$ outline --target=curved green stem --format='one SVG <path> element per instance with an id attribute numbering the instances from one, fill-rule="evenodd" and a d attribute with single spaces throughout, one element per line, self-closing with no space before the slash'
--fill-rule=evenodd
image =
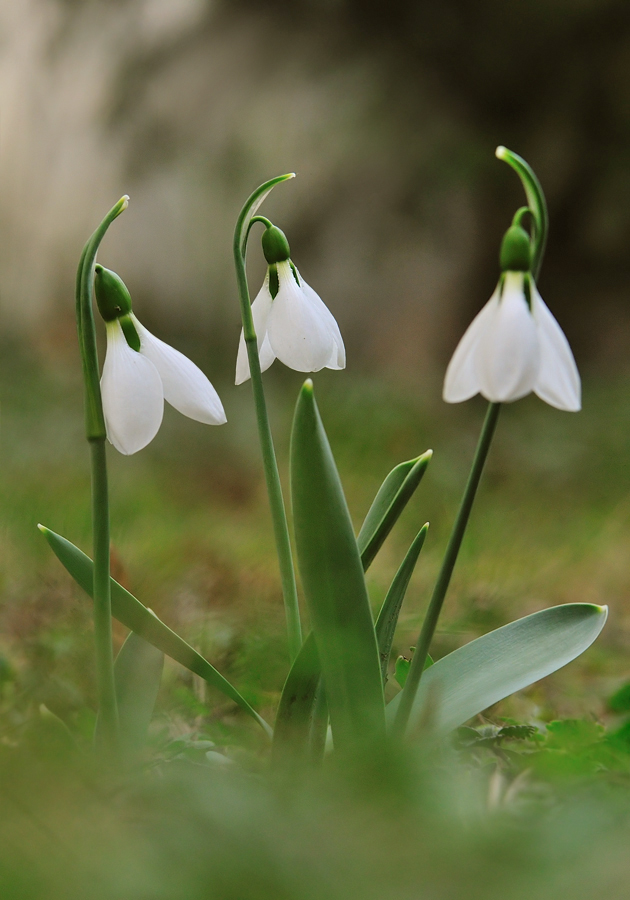
<path id="1" fill-rule="evenodd" d="M 467 482 L 441 567 L 416 646 L 407 678 L 400 700 L 393 728 L 394 735 L 402 736 L 405 732 L 433 637 L 461 545 L 496 425 L 501 405 L 497 403 L 490 403 L 486 415 Z"/>
<path id="2" fill-rule="evenodd" d="M 115 752 L 117 747 L 117 708 L 113 668 L 110 580 L 110 534 L 108 489 L 106 459 L 106 431 L 101 397 L 95 327 L 92 304 L 94 280 L 94 267 L 98 248 L 110 224 L 127 206 L 129 198 L 125 196 L 110 210 L 85 246 L 78 267 L 76 283 L 76 316 L 85 387 L 86 434 L 91 449 L 94 581 L 93 586 L 95 649 L 99 714 L 108 751 Z"/>
<path id="3" fill-rule="evenodd" d="M 249 197 L 240 214 L 236 226 L 233 245 L 244 338 L 247 350 L 266 482 L 270 505 L 278 557 L 287 624 L 288 639 L 291 662 L 295 659 L 302 645 L 302 635 L 296 581 L 286 514 L 279 474 L 267 410 L 261 373 L 257 338 L 253 321 L 246 271 L 246 255 L 247 241 L 256 210 L 274 186 L 295 176 L 289 174 L 274 178 L 262 185 Z M 263 217 L 256 217 L 256 221 L 267 222 Z"/>
<path id="4" fill-rule="evenodd" d="M 529 164 L 522 157 L 502 146 L 498 146 L 495 152 L 497 158 L 505 162 L 513 168 L 520 177 L 534 221 L 534 228 L 532 238 L 532 273 L 537 280 L 539 274 L 546 245 L 548 232 L 548 214 L 546 200 L 538 178 Z"/>

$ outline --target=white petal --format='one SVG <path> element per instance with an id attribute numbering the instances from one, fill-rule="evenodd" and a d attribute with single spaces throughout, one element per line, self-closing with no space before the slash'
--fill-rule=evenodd
<path id="1" fill-rule="evenodd" d="M 535 393 L 544 401 L 557 408 L 568 411 L 579 411 L 581 407 L 581 387 L 580 378 L 574 358 L 568 342 L 561 328 L 535 288 L 534 287 L 532 310 L 537 327 L 540 352 L 540 364 L 538 376 L 534 388 Z"/>
<path id="2" fill-rule="evenodd" d="M 460 341 L 447 368 L 443 392 L 443 398 L 446 402 L 455 403 L 465 401 L 480 391 L 480 385 L 476 367 L 476 351 L 481 336 L 495 313 L 499 302 L 498 288 L 469 326 Z"/>
<path id="3" fill-rule="evenodd" d="M 263 285 L 251 306 L 253 321 L 257 339 L 261 371 L 268 369 L 275 359 L 275 355 L 272 350 L 267 335 L 267 322 L 272 303 L 272 299 L 269 289 L 269 275 L 267 274 Z M 246 344 L 241 330 L 237 359 L 235 384 L 239 385 L 250 378 L 250 372 Z"/>
<path id="4" fill-rule="evenodd" d="M 475 357 L 476 369 L 482 395 L 492 402 L 509 402 L 519 399 L 532 391 L 539 371 L 539 353 L 537 328 L 524 294 L 524 274 L 520 272 L 505 272 L 503 292 L 495 311 L 485 326 L 477 347 Z"/>
<path id="5" fill-rule="evenodd" d="M 102 400 L 108 439 L 122 454 L 131 455 L 144 447 L 157 435 L 163 416 L 163 391 L 161 378 L 152 362 L 145 356 L 129 347 L 118 320 L 106 324 L 107 332 L 107 348 L 101 381 Z"/>
<path id="6" fill-rule="evenodd" d="M 330 359 L 325 367 L 339 370 L 345 368 L 346 362 L 345 346 L 336 320 L 330 311 L 313 288 L 309 286 L 298 272 L 303 293 L 319 313 L 327 324 L 334 343 L 333 351 Z"/>
<path id="7" fill-rule="evenodd" d="M 289 262 L 282 262 L 277 265 L 279 284 L 279 291 L 273 301 L 268 320 L 267 332 L 272 350 L 285 365 L 302 372 L 318 371 L 328 365 L 332 358 L 335 344 L 329 324 L 320 311 L 305 294 L 296 281 Z"/>
<path id="8" fill-rule="evenodd" d="M 151 361 L 157 370 L 161 379 L 164 398 L 181 413 L 195 420 L 208 424 L 220 425 L 226 422 L 224 410 L 218 394 L 203 372 L 190 360 L 180 352 L 154 336 L 132 315 L 141 343 L 140 354 Z"/>

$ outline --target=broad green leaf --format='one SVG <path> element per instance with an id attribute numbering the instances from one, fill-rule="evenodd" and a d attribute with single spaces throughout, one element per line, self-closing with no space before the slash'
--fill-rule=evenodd
<path id="1" fill-rule="evenodd" d="M 322 737 L 321 750 L 323 754 L 326 725 L 322 716 L 315 715 L 315 706 L 321 668 L 315 649 L 314 638 L 312 632 L 305 641 L 286 679 L 277 714 L 274 732 L 274 757 L 283 758 L 288 749 L 294 757 L 300 753 L 307 753 L 309 745 L 317 744 L 317 736 Z M 379 614 L 375 628 L 383 676 L 385 680 L 391 647 L 400 609 L 412 574 L 427 533 L 428 524 L 423 527 L 411 546 L 392 583 Z M 396 468 L 404 471 L 396 476 L 400 485 L 419 461 L 413 460 Z M 318 752 L 311 746 L 311 759 L 318 759 Z"/>
<path id="2" fill-rule="evenodd" d="M 273 740 L 273 755 L 274 765 L 283 764 L 288 759 L 295 763 L 310 757 L 314 762 L 317 757 L 323 755 L 328 718 L 327 711 L 320 707 L 326 702 L 324 697 L 317 703 L 319 692 L 323 692 L 320 663 L 313 631 L 305 639 L 300 651 L 291 668 L 284 686 L 277 714 Z"/>
<path id="3" fill-rule="evenodd" d="M 132 631 L 123 644 L 115 660 L 114 671 L 119 723 L 119 737 L 121 748 L 124 752 L 132 754 L 140 751 L 146 742 L 148 731 L 159 689 L 164 665 L 164 653 Z"/>
<path id="4" fill-rule="evenodd" d="M 427 522 L 423 527 L 414 540 L 395 576 L 387 593 L 376 622 L 375 629 L 379 651 L 381 668 L 383 680 L 386 680 L 392 643 L 400 611 L 408 586 L 425 539 L 429 527 Z"/>
<path id="5" fill-rule="evenodd" d="M 367 570 L 402 512 L 420 483 L 432 456 L 433 450 L 428 450 L 418 458 L 401 463 L 390 472 L 381 486 L 366 516 L 357 538 L 357 542 L 364 570 Z"/>
<path id="6" fill-rule="evenodd" d="M 166 625 L 152 612 L 112 578 L 111 583 L 111 593 L 112 615 L 124 625 L 183 666 L 201 677 L 236 703 L 259 723 L 270 737 L 272 732 L 270 727 L 237 690 L 202 656 Z M 40 524 L 40 529 L 63 566 L 88 595 L 92 597 L 93 583 L 93 564 L 91 559 L 69 541 Z"/>
<path id="7" fill-rule="evenodd" d="M 296 544 L 301 577 L 320 659 L 336 749 L 342 751 L 384 736 L 384 703 L 377 644 L 362 565 L 340 480 L 315 401 L 312 383 L 309 379 L 301 390 L 295 413 L 291 443 L 291 486 Z"/>
<path id="8" fill-rule="evenodd" d="M 607 617 L 607 608 L 591 604 L 575 603 L 549 608 L 515 621 L 477 639 L 437 661 L 423 674 L 411 714 L 410 728 L 425 720 L 435 729 L 449 731 L 456 728 L 505 697 L 543 678 L 570 662 L 586 650 L 601 632 Z M 400 693 L 387 705 L 388 722 L 393 722 L 400 697 Z"/>

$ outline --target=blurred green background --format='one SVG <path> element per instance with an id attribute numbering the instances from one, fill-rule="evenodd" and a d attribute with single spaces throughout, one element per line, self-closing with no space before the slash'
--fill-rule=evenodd
<path id="1" fill-rule="evenodd" d="M 152 447 L 127 460 L 111 451 L 114 563 L 121 580 L 205 652 L 270 715 L 286 669 L 281 603 L 248 385 L 232 387 L 239 322 L 230 249 L 233 221 L 253 187 L 281 171 L 296 171 L 299 177 L 277 190 L 264 208 L 288 233 L 296 262 L 339 320 L 348 348 L 348 370 L 317 375 L 316 388 L 357 525 L 386 471 L 431 446 L 437 453 L 418 495 L 369 577 L 377 603 L 415 531 L 428 518 L 433 526 L 404 611 L 397 649 L 406 652 L 417 628 L 456 508 L 483 412 L 481 401 L 448 408 L 440 402 L 441 373 L 459 336 L 495 286 L 497 245 L 523 195 L 514 174 L 493 156 L 500 142 L 529 158 L 547 191 L 551 218 L 550 243 L 539 287 L 574 345 L 585 383 L 584 411 L 577 416 L 560 413 L 531 398 L 505 410 L 435 649 L 440 654 L 477 634 L 546 605 L 582 599 L 611 605 L 611 618 L 603 637 L 582 661 L 501 707 L 522 716 L 605 715 L 604 698 L 626 675 L 630 602 L 627 558 L 630 317 L 628 307 L 630 8 L 624 0 L 381 2 L 330 0 L 207 2 L 203 0 L 32 0 L 19 4 L 1 2 L 0 288 L 3 524 L 1 625 L 13 710 L 41 702 L 70 717 L 94 699 L 89 608 L 63 574 L 33 526 L 40 520 L 88 550 L 90 544 L 87 449 L 82 438 L 82 399 L 73 315 L 73 275 L 82 244 L 104 212 L 124 191 L 132 195 L 129 209 L 110 231 L 99 258 L 126 279 L 143 322 L 198 362 L 219 388 L 230 421 L 223 429 L 204 428 L 170 412 Z M 290 416 L 301 377 L 276 365 L 266 376 L 282 469 L 285 474 Z M 175 721 L 203 713 L 204 690 L 170 668 L 161 705 Z M 253 289 L 263 276 L 262 256 L 253 242 L 250 269 Z M 218 720 L 232 712 L 215 696 Z"/>
<path id="2" fill-rule="evenodd" d="M 627 737 L 613 752 L 596 723 L 629 729 L 606 701 L 630 676 L 630 308 L 628 304 L 630 207 L 630 5 L 624 0 L 293 0 L 0 0 L 0 797 L 0 893 L 11 900 L 223 898 L 230 900 L 349 898 L 627 897 Z M 385 474 L 396 464 L 431 447 L 436 451 L 425 479 L 369 573 L 370 594 L 376 607 L 416 531 L 428 519 L 432 527 L 408 593 L 394 650 L 409 654 L 448 537 L 483 416 L 483 401 L 448 407 L 440 399 L 443 370 L 463 329 L 495 288 L 499 241 L 523 195 L 516 177 L 493 153 L 503 143 L 531 161 L 548 195 L 551 237 L 539 287 L 572 343 L 584 381 L 584 411 L 562 414 L 532 397 L 505 408 L 435 642 L 436 657 L 519 616 L 553 604 L 580 601 L 610 604 L 610 619 L 598 642 L 569 667 L 488 711 L 491 722 L 507 717 L 536 724 L 546 736 L 518 753 L 498 743 L 471 750 L 462 769 L 427 751 L 343 778 L 331 770 L 300 786 L 259 778 L 267 754 L 258 728 L 177 665 L 167 663 L 151 738 L 157 764 L 138 781 L 102 782 L 86 755 L 61 746 L 57 724 L 39 716 L 40 703 L 61 717 L 86 748 L 94 723 L 95 695 L 90 605 L 62 570 L 35 526 L 40 521 L 90 552 L 89 459 L 83 434 L 82 389 L 73 313 L 73 277 L 83 243 L 109 207 L 125 192 L 132 204 L 107 235 L 99 260 L 125 278 L 143 323 L 199 363 L 221 393 L 229 424 L 211 429 L 166 410 L 164 425 L 151 446 L 129 459 L 111 451 L 113 574 L 212 661 L 271 720 L 288 665 L 283 614 L 249 385 L 232 386 L 239 322 L 231 257 L 232 228 L 250 190 L 276 174 L 295 170 L 299 177 L 275 191 L 263 209 L 289 236 L 295 262 L 338 318 L 348 349 L 348 369 L 315 375 L 317 396 L 357 528 Z M 264 376 L 285 486 L 291 415 L 302 376 L 276 365 Z M 245 764 L 246 774 L 227 776 L 207 762 L 205 745 L 189 745 L 186 759 L 164 764 L 168 748 L 199 738 Z M 263 259 L 254 241 L 249 259 L 252 288 L 262 280 Z"/>

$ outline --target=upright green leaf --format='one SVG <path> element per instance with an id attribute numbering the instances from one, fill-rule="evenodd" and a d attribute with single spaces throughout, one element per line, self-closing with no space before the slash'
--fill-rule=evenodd
<path id="1" fill-rule="evenodd" d="M 365 572 L 369 567 L 402 512 L 420 483 L 433 454 L 433 450 L 429 450 L 417 458 L 401 463 L 390 472 L 381 486 L 366 516 L 357 538 L 357 542 Z"/>
<path id="2" fill-rule="evenodd" d="M 546 609 L 515 621 L 477 639 L 437 661 L 424 672 L 412 709 L 410 728 L 424 720 L 433 728 L 442 731 L 452 730 L 505 697 L 543 678 L 567 664 L 586 650 L 601 632 L 607 617 L 607 608 L 591 604 L 573 603 Z M 399 693 L 387 706 L 388 723 L 393 722 L 400 697 Z"/>
<path id="3" fill-rule="evenodd" d="M 119 740 L 123 753 L 134 754 L 141 750 L 146 742 L 148 729 L 150 724 L 161 681 L 164 664 L 164 653 L 135 633 L 130 631 L 115 660 L 114 669 L 119 725 Z"/>
<path id="4" fill-rule="evenodd" d="M 399 615 L 409 582 L 425 540 L 428 529 L 428 523 L 426 523 L 415 538 L 396 574 L 387 593 L 375 625 L 383 680 L 386 681 L 390 653 Z"/>
<path id="5" fill-rule="evenodd" d="M 314 634 L 310 632 L 292 666 L 285 682 L 277 714 L 273 740 L 273 757 L 275 765 L 282 764 L 289 758 L 293 763 L 303 761 L 309 756 L 309 746 L 313 738 L 318 742 L 313 732 L 319 727 L 324 733 L 324 741 L 327 719 L 323 724 L 315 716 L 316 699 L 322 678 L 320 661 Z"/>
<path id="6" fill-rule="evenodd" d="M 111 578 L 111 593 L 112 615 L 124 625 L 183 666 L 201 677 L 236 703 L 259 723 L 270 737 L 272 732 L 270 727 L 237 690 L 204 658 L 115 580 Z M 69 541 L 40 524 L 40 529 L 63 566 L 86 593 L 92 597 L 93 583 L 93 561 Z"/>
<path id="7" fill-rule="evenodd" d="M 300 571 L 321 664 L 336 749 L 342 751 L 384 736 L 384 703 L 377 645 L 362 565 L 344 495 L 332 454 L 314 398 L 312 382 L 308 380 L 302 388 L 296 408 L 291 441 L 291 485 L 296 543 Z"/>

